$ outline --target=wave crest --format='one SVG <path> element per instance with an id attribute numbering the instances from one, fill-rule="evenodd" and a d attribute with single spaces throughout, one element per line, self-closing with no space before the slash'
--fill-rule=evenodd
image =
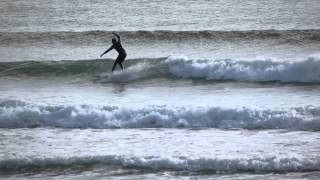
<path id="1" fill-rule="evenodd" d="M 35 159 L 25 158 L 18 158 L 2 160 L 0 162 L 0 171 L 7 172 L 24 169 L 24 170 L 36 168 L 64 167 L 77 166 L 87 166 L 100 164 L 103 165 L 119 166 L 125 168 L 132 168 L 140 170 L 146 170 L 159 171 L 163 170 L 180 171 L 199 172 L 222 173 L 245 173 L 243 172 L 260 173 L 299 172 L 314 171 L 320 170 L 320 163 L 317 159 L 311 160 L 300 160 L 296 158 L 286 158 L 280 159 L 275 157 L 250 159 L 208 159 L 204 158 L 196 159 L 191 159 L 187 157 L 173 158 L 174 159 L 157 157 L 130 157 L 124 156 L 110 155 L 108 156 L 92 156 L 84 157 L 56 158 L 39 158 Z"/>
<path id="2" fill-rule="evenodd" d="M 289 82 L 314 83 L 320 83 L 320 59 L 315 57 L 310 57 L 302 61 L 290 62 L 278 62 L 270 60 L 237 61 L 229 59 L 221 60 L 203 60 L 199 59 L 197 60 L 185 58 L 170 58 L 166 61 L 169 72 L 179 77 L 186 78 L 203 78 L 209 80 L 229 80 L 253 82 L 268 82 L 272 81 Z"/>
<path id="3" fill-rule="evenodd" d="M 186 79 L 191 78 L 220 81 L 231 81 L 254 82 L 272 82 L 295 83 L 320 83 L 320 59 L 316 57 L 310 57 L 302 61 L 284 62 L 274 61 L 270 59 L 262 60 L 253 60 L 249 61 L 226 59 L 211 60 L 209 59 L 190 59 L 186 57 L 173 57 L 171 56 L 165 60 L 159 61 L 156 65 L 155 63 L 142 65 L 143 64 L 134 65 L 122 73 L 108 74 L 108 76 L 100 77 L 98 82 L 126 82 L 134 80 L 163 77 L 164 78 L 182 78 Z"/>
<path id="4" fill-rule="evenodd" d="M 54 76 L 56 77 L 70 75 L 79 75 L 79 74 L 92 76 L 97 73 L 97 82 L 129 82 L 135 80 L 161 78 L 192 78 L 208 80 L 223 81 L 227 80 L 249 82 L 272 82 L 274 81 L 286 83 L 320 83 L 320 58 L 316 57 L 309 57 L 303 60 L 290 62 L 276 61 L 269 59 L 243 60 L 223 59 L 192 59 L 185 57 L 175 57 L 171 56 L 167 58 L 151 59 L 135 59 L 126 61 L 124 65 L 129 66 L 123 72 L 107 73 L 102 72 L 110 71 L 113 61 L 105 60 L 56 61 L 42 62 L 22 62 L 0 63 L 0 75 L 5 76 L 18 75 L 41 76 Z"/>
<path id="5" fill-rule="evenodd" d="M 0 104 L 0 128 L 22 128 L 45 127 L 78 128 L 98 128 L 102 129 L 113 128 L 217 128 L 228 129 L 233 128 L 256 129 L 279 129 L 302 130 L 320 130 L 320 108 L 311 106 L 303 107 L 280 111 L 281 110 L 253 110 L 245 108 L 239 109 L 226 109 L 218 107 L 199 108 L 185 107 L 149 107 L 138 109 L 121 108 L 113 106 L 103 106 L 99 107 L 86 105 L 68 106 L 52 106 L 34 105 L 21 102 L 14 103 L 14 101 L 5 101 Z"/>

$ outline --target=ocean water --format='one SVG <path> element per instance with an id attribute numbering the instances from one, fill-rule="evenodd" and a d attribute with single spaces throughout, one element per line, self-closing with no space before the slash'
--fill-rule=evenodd
<path id="1" fill-rule="evenodd" d="M 143 0 L 125 1 L 96 1 L 2 0 L 0 7 L 0 179 L 320 179 L 320 13 L 320 3 L 316 0 L 296 1 L 272 0 L 266 1 L 206 0 L 148 1 Z M 98 56 L 111 45 L 112 31 L 119 32 L 128 55 L 123 73 L 118 69 L 111 74 L 112 64 L 117 55 L 113 50 L 102 59 Z"/>

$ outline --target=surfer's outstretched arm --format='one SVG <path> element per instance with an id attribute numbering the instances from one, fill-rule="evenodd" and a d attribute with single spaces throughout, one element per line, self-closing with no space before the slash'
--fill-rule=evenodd
<path id="1" fill-rule="evenodd" d="M 118 42 L 120 42 L 120 38 L 119 34 L 118 34 L 114 32 L 111 33 L 116 36 L 118 38 Z"/>
<path id="2" fill-rule="evenodd" d="M 115 47 L 113 45 L 103 53 L 99 56 L 101 57 L 105 54 L 107 53 Z"/>

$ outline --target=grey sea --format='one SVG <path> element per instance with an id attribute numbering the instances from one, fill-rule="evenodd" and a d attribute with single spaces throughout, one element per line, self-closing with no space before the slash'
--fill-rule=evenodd
<path id="1" fill-rule="evenodd" d="M 320 179 L 320 0 L 253 0 L 249 1 L 227 0 L 161 0 L 134 0 L 130 1 L 118 0 L 1 0 L 0 8 L 0 179 L 244 179 Z M 119 67 L 111 74 L 111 68 L 118 53 L 112 51 L 100 59 L 99 55 L 111 46 L 112 32 L 117 32 L 128 55 L 124 64 L 125 70 L 121 72 Z"/>

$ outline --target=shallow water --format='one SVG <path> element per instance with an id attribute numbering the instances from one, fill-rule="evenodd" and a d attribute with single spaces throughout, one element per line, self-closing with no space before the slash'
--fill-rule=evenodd
<path id="1" fill-rule="evenodd" d="M 166 176 L 183 178 L 188 176 L 211 177 L 220 177 L 214 174 L 227 174 L 232 177 L 243 176 L 254 177 L 261 173 L 275 173 L 267 175 L 272 177 L 291 176 L 291 174 L 281 175 L 276 173 L 290 172 L 296 172 L 295 176 L 312 175 L 319 177 L 316 172 L 302 173 L 306 171 L 319 171 L 319 143 L 315 143 L 320 139 L 319 133 L 313 132 L 274 130 L 263 131 L 233 130 L 228 131 L 215 129 L 126 129 L 111 130 L 83 129 L 56 129 L 39 128 L 35 129 L 1 129 L 1 149 L 2 159 L 0 163 L 3 178 L 13 173 L 29 177 L 45 177 L 51 174 L 58 178 L 67 177 L 71 174 L 77 173 L 77 177 L 104 177 L 123 176 L 127 178 L 158 176 L 162 178 Z M 220 175 L 222 179 L 228 175 Z M 57 174 L 59 169 L 64 170 Z M 241 175 L 236 173 L 246 173 Z"/>

